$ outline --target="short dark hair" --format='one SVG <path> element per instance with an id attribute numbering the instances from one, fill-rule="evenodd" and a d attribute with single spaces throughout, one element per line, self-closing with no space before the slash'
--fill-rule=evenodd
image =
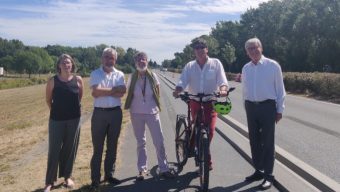
<path id="1" fill-rule="evenodd" d="M 191 47 L 195 49 L 195 48 L 200 47 L 208 48 L 207 47 L 207 43 L 205 39 L 201 38 L 196 38 L 192 40 Z"/>

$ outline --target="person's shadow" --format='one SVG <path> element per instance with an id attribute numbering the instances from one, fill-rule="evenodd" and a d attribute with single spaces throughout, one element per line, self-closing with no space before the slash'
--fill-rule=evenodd
<path id="1" fill-rule="evenodd" d="M 177 166 L 173 163 L 169 163 L 171 168 L 175 173 L 177 177 L 171 178 L 164 178 L 159 176 L 158 170 L 158 166 L 154 166 L 150 171 L 149 175 L 142 181 L 136 181 L 136 176 L 133 176 L 122 179 L 121 180 L 122 183 L 119 185 L 101 184 L 98 191 L 103 192 L 112 192 L 110 191 L 119 192 L 169 192 L 192 191 L 199 191 L 200 187 L 191 185 L 190 184 L 192 180 L 198 177 L 197 172 L 189 172 L 183 175 L 178 175 L 181 170 L 177 168 Z M 90 186 L 86 185 L 76 190 L 73 190 L 73 192 L 90 192 Z M 133 184 L 124 185 L 125 181 L 126 182 L 130 181 L 133 180 Z"/>
<path id="2" fill-rule="evenodd" d="M 250 184 L 251 183 L 243 181 L 229 186 L 223 187 L 215 187 L 210 189 L 209 191 L 214 192 L 246 192 L 251 192 L 260 191 L 262 190 L 258 187 L 260 186 L 252 186 L 246 189 L 239 190 L 242 188 Z"/>
<path id="3" fill-rule="evenodd" d="M 63 185 L 65 184 L 61 183 L 60 184 L 53 186 L 52 190 L 55 189 L 60 189 L 64 187 Z M 38 189 L 37 189 L 31 192 L 43 192 L 44 190 L 44 188 L 40 188 Z"/>

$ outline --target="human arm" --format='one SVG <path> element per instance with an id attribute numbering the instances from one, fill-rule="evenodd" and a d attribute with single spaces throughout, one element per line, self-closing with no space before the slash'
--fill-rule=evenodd
<path id="1" fill-rule="evenodd" d="M 177 84 L 175 89 L 173 93 L 173 95 L 176 99 L 179 95 L 179 93 L 181 93 L 184 89 L 185 88 L 188 86 L 189 82 L 189 67 L 190 63 L 186 64 L 186 65 L 182 71 L 179 81 Z"/>
<path id="2" fill-rule="evenodd" d="M 126 90 L 126 88 L 124 80 L 124 74 L 122 73 L 118 73 L 118 79 L 115 79 L 115 82 L 112 84 L 115 86 L 111 87 L 104 87 L 102 86 L 102 82 L 103 80 L 99 70 L 95 70 L 97 71 L 93 71 L 90 76 L 90 85 L 92 92 L 91 91 L 93 98 L 109 96 L 114 97 L 121 97 L 125 94 Z"/>
<path id="3" fill-rule="evenodd" d="M 219 87 L 219 92 L 220 96 L 222 96 L 223 97 L 228 95 L 228 90 L 229 84 L 227 79 L 226 76 L 223 65 L 222 64 L 219 60 L 217 60 L 218 64 L 216 82 L 217 80 L 217 84 Z"/>
<path id="4" fill-rule="evenodd" d="M 283 77 L 280 65 L 276 63 L 277 69 L 276 67 L 275 82 L 275 86 L 277 110 L 277 114 L 281 114 L 281 115 L 276 115 L 280 117 L 277 121 L 278 122 L 282 117 L 282 115 L 283 111 L 285 107 L 284 103 L 286 94 L 283 79 Z"/>
<path id="5" fill-rule="evenodd" d="M 54 81 L 53 77 L 49 79 L 46 86 L 46 102 L 50 110 L 51 110 L 52 100 L 52 94 L 54 86 Z"/>
<path id="6" fill-rule="evenodd" d="M 92 86 L 92 96 L 96 98 L 99 97 L 109 96 L 114 97 L 121 97 L 126 93 L 126 89 L 125 85 L 121 85 L 110 88 L 104 88 L 99 86 L 101 85 L 96 85 Z"/>
<path id="7" fill-rule="evenodd" d="M 176 86 L 176 87 L 173 93 L 173 95 L 176 99 L 179 95 L 179 92 L 180 94 L 183 90 L 183 88 L 179 86 Z"/>
<path id="8" fill-rule="evenodd" d="M 158 77 L 156 73 L 152 72 L 152 75 L 155 81 L 156 85 L 156 91 L 159 97 L 160 97 L 160 83 Z"/>
<path id="9" fill-rule="evenodd" d="M 82 100 L 84 87 L 83 81 L 81 77 L 82 76 L 76 76 L 77 80 L 77 82 L 79 90 L 79 101 L 81 101 Z"/>

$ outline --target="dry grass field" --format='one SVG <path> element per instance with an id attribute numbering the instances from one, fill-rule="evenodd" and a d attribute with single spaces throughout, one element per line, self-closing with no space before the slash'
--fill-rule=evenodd
<path id="1" fill-rule="evenodd" d="M 45 101 L 45 84 L 34 86 L 4 90 L 0 90 L 0 187 L 0 191 L 4 192 L 43 191 L 47 161 L 48 141 L 47 122 L 48 124 L 49 111 Z M 88 79 L 84 79 L 85 88 L 84 95 L 82 102 L 82 123 L 79 147 L 73 171 L 73 177 L 77 187 L 72 191 L 87 191 L 87 187 L 90 183 L 90 171 L 89 166 L 92 153 L 92 148 L 90 128 L 90 122 L 92 110 L 92 99 L 88 85 Z M 124 110 L 123 130 L 128 118 L 128 113 Z M 53 191 L 57 192 L 64 191 L 69 191 L 61 186 Z M 64 181 L 61 177 L 56 184 L 60 184 Z M 119 165 L 119 156 L 117 162 Z M 124 134 L 124 130 L 120 133 Z"/>

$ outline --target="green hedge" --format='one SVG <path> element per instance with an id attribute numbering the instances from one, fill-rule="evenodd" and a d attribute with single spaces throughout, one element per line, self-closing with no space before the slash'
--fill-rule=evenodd
<path id="1" fill-rule="evenodd" d="M 284 74 L 284 81 L 285 87 L 288 92 L 295 93 L 307 94 L 313 96 L 317 96 L 328 99 L 340 99 L 340 74 L 330 73 L 318 73 L 320 72 L 312 73 L 304 73 L 288 72 Z"/>
<path id="2" fill-rule="evenodd" d="M 321 73 L 319 72 L 311 73 L 286 72 L 284 74 L 283 72 L 285 88 L 287 92 L 295 94 L 303 94 L 314 97 L 338 103 L 340 103 L 340 74 L 332 73 Z M 230 73 L 226 73 L 227 79 L 230 81 L 235 80 L 236 74 Z M 170 71 L 179 73 L 182 71 L 179 69 L 167 69 Z"/>

